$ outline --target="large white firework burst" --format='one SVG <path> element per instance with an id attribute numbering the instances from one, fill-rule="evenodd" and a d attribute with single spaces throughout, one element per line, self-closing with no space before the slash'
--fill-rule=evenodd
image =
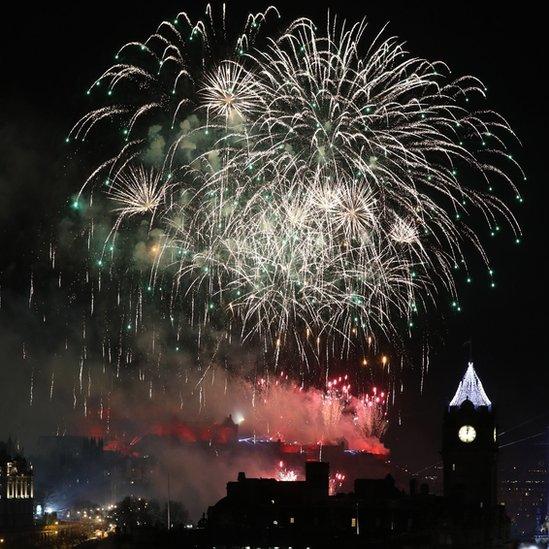
<path id="1" fill-rule="evenodd" d="M 224 13 L 218 26 L 209 6 L 205 18 L 194 23 L 186 14 L 179 14 L 174 22 L 164 22 L 144 43 L 128 43 L 117 53 L 117 63 L 105 72 L 89 90 L 106 89 L 109 103 L 84 116 L 72 129 L 69 139 L 87 139 L 92 129 L 111 119 L 124 139 L 119 150 L 90 176 L 82 191 L 105 175 L 123 185 L 106 193 L 113 200 L 116 230 L 132 230 L 132 218 L 138 215 L 154 216 L 154 224 L 167 235 L 163 251 L 152 268 L 152 278 L 174 276 L 176 290 L 203 312 L 196 317 L 208 323 L 214 310 L 240 322 L 243 336 L 260 333 L 279 344 L 292 334 L 304 349 L 304 334 L 316 334 L 315 342 L 332 334 L 346 342 L 355 331 L 392 333 L 400 318 L 409 323 L 419 307 L 433 300 L 438 287 L 455 294 L 454 267 L 466 268 L 465 244 L 470 243 L 488 263 L 480 238 L 467 219 L 483 217 L 492 229 L 503 219 L 517 234 L 520 230 L 508 206 L 491 191 L 505 186 L 520 198 L 509 173 L 522 173 L 507 151 L 505 141 L 514 134 L 503 117 L 488 109 L 472 110 L 469 105 L 484 100 L 486 89 L 476 77 L 452 78 L 445 64 L 412 57 L 397 38 L 368 34 L 365 21 L 350 26 L 330 16 L 323 31 L 307 18 L 294 21 L 277 37 L 262 36 L 261 29 L 269 14 L 278 15 L 275 8 L 248 17 L 244 28 L 233 40 Z M 153 163 L 156 176 L 137 164 Z"/>

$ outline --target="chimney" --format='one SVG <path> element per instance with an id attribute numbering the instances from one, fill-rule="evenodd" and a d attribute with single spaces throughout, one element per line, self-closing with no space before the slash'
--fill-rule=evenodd
<path id="1" fill-rule="evenodd" d="M 411 497 L 415 497 L 417 494 L 417 478 L 413 477 L 412 477 L 409 482 L 409 487 L 410 495 Z"/>
<path id="2" fill-rule="evenodd" d="M 311 495 L 316 498 L 324 498 L 328 497 L 329 491 L 329 464 L 325 462 L 320 462 L 312 461 L 310 462 L 306 462 L 306 469 L 305 473 L 307 486 Z"/>

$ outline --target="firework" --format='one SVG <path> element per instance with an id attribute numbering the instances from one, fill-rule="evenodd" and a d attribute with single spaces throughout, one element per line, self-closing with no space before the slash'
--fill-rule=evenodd
<path id="1" fill-rule="evenodd" d="M 301 445 L 316 445 L 320 452 L 322 446 L 344 442 L 348 449 L 383 454 L 387 451 L 380 442 L 380 438 L 385 432 L 388 404 L 384 391 L 378 394 L 378 388 L 373 388 L 370 394 L 352 389 L 348 374 L 334 378 L 327 382 L 323 390 L 312 387 L 307 389 L 297 385 L 289 379 L 287 374 L 283 373 L 271 381 L 261 377 L 253 387 L 254 396 L 251 409 L 246 413 L 247 421 L 254 425 L 254 432 L 263 433 L 271 440 L 280 440 L 297 447 Z"/>
<path id="2" fill-rule="evenodd" d="M 374 387 L 371 393 L 359 396 L 355 401 L 354 416 L 354 421 L 358 430 L 365 438 L 374 435 L 378 437 L 382 437 L 388 427 L 388 417 L 387 412 L 388 408 L 388 404 L 385 392 L 379 391 Z"/>
<path id="3" fill-rule="evenodd" d="M 103 90 L 108 102 L 85 115 L 72 129 L 68 140 L 91 140 L 96 129 L 119 128 L 121 144 L 88 179 L 81 192 L 106 179 L 114 184 L 100 187 L 112 205 L 113 227 L 110 238 L 122 231 L 130 234 L 143 219 L 165 236 L 152 265 L 151 280 L 158 285 L 164 280 L 200 313 L 195 315 L 204 325 L 220 314 L 226 325 L 238 321 L 244 338 L 258 333 L 278 347 L 293 337 L 303 354 L 308 346 L 318 352 L 329 335 L 348 344 L 354 335 L 392 334 L 402 320 L 412 327 L 412 318 L 443 288 L 456 298 L 455 272 L 467 272 L 468 243 L 489 263 L 480 239 L 469 220 L 479 211 L 493 231 L 504 221 L 519 235 L 514 215 L 495 191 L 506 186 L 521 200 L 511 173 L 522 174 L 504 145 L 513 132 L 504 118 L 484 107 L 474 110 L 469 104 L 483 101 L 487 89 L 474 77 L 451 78 L 446 65 L 413 57 L 395 37 L 369 36 L 365 21 L 350 26 L 330 17 L 323 31 L 307 18 L 294 21 L 275 39 L 262 33 L 265 19 L 279 15 L 275 7 L 248 17 L 242 30 L 233 34 L 224 13 L 219 24 L 208 6 L 205 19 L 194 22 L 184 13 L 161 25 L 145 42 L 125 44 L 116 55 L 116 62 L 87 90 L 90 95 Z"/>
<path id="4" fill-rule="evenodd" d="M 113 210 L 118 214 L 120 223 L 127 216 L 151 214 L 151 224 L 154 220 L 154 215 L 156 211 L 162 204 L 165 189 L 160 180 L 160 176 L 152 170 L 148 170 L 143 166 L 136 167 L 132 166 L 125 172 L 119 173 L 113 184 L 107 183 L 109 187 L 108 194 L 109 198 L 119 206 Z"/>
<path id="5" fill-rule="evenodd" d="M 335 495 L 340 488 L 342 487 L 346 479 L 346 475 L 341 472 L 337 471 L 334 473 L 330 474 L 329 481 L 329 495 Z"/>
<path id="6" fill-rule="evenodd" d="M 283 461 L 279 461 L 278 466 L 276 473 L 276 479 L 280 481 L 294 482 L 298 480 L 298 476 L 296 471 L 287 467 Z"/>
<path id="7" fill-rule="evenodd" d="M 351 399 L 350 389 L 350 385 L 347 381 L 347 374 L 343 378 L 341 377 L 328 381 L 326 391 L 322 400 L 321 414 L 328 437 L 332 436 L 332 433 L 336 432 L 343 414 Z"/>

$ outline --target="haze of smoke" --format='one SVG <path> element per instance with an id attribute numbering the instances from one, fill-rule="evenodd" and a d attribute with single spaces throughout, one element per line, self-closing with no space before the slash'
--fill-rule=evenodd
<path id="1" fill-rule="evenodd" d="M 368 410 L 361 409 L 362 415 L 357 417 L 360 405 L 360 400 L 351 395 L 345 404 L 327 400 L 325 393 L 315 388 L 306 389 L 280 379 L 254 381 L 242 376 L 236 376 L 225 371 L 219 366 L 212 366 L 201 378 L 190 368 L 187 377 L 180 380 L 176 386 L 166 387 L 160 398 L 150 398 L 142 384 L 125 385 L 123 389 L 110 394 L 109 405 L 110 436 L 143 437 L 149 434 L 168 434 L 189 442 L 188 431 L 195 429 L 201 433 L 194 438 L 207 440 L 209 434 L 204 434 L 204 427 L 220 425 L 229 414 L 239 423 L 239 436 L 283 441 L 300 444 L 334 443 L 345 441 L 349 448 L 386 456 L 388 450 L 380 440 L 385 428 L 385 422 L 366 421 Z M 90 417 L 82 420 L 81 429 L 83 433 L 101 430 L 90 426 L 97 425 L 97 411 L 90 408 Z M 340 412 L 331 416 L 325 412 L 327 406 L 337 407 Z M 385 412 L 378 407 L 372 407 L 370 413 L 384 416 Z"/>

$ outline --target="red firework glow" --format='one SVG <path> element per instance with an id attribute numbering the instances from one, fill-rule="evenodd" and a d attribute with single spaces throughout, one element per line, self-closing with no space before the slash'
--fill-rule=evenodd
<path id="1" fill-rule="evenodd" d="M 304 479 L 303 475 L 299 473 L 298 469 L 295 469 L 289 466 L 282 460 L 280 460 L 273 475 L 268 475 L 280 481 L 288 482 L 292 482 Z M 337 470 L 329 475 L 329 494 L 334 495 L 345 488 L 349 488 L 351 487 L 346 485 L 347 475 L 339 470 Z"/>
<path id="2" fill-rule="evenodd" d="M 127 442 L 120 438 L 108 440 L 104 447 L 105 451 L 112 451 L 130 455 L 137 455 L 136 446 L 146 437 L 151 436 L 169 439 L 181 443 L 191 443 L 204 442 L 225 445 L 237 440 L 238 427 L 232 420 L 230 415 L 222 424 L 202 425 L 192 425 L 184 422 L 176 418 L 172 418 L 162 423 L 160 422 L 154 424 L 143 433 L 132 438 Z"/>
<path id="3" fill-rule="evenodd" d="M 276 472 L 273 477 L 280 481 L 291 482 L 301 480 L 303 480 L 302 475 L 299 474 L 298 471 L 286 465 L 285 461 L 279 460 Z M 334 495 L 343 488 L 347 477 L 346 475 L 340 471 L 335 471 L 329 475 L 329 494 Z"/>
<path id="4" fill-rule="evenodd" d="M 385 392 L 373 386 L 370 392 L 354 395 L 348 375 L 333 378 L 327 382 L 325 390 L 300 386 L 288 380 L 283 371 L 273 379 L 261 379 L 254 383 L 239 379 L 229 381 L 218 372 L 213 384 L 207 384 L 206 405 L 202 408 L 166 402 L 160 405 L 154 400 L 142 400 L 136 409 L 135 404 L 113 398 L 101 413 L 95 413 L 95 407 L 90 404 L 87 417 L 80 423 L 79 433 L 105 438 L 107 450 L 129 453 L 135 452 L 141 439 L 152 436 L 182 443 L 206 443 L 220 445 L 227 444 L 240 437 L 251 437 L 255 440 L 277 441 L 281 446 L 281 451 L 286 454 L 319 453 L 319 448 L 327 445 L 343 443 L 347 449 L 385 456 L 389 452 L 380 440 L 387 426 L 388 403 Z M 232 413 L 232 419 L 220 420 Z"/>

